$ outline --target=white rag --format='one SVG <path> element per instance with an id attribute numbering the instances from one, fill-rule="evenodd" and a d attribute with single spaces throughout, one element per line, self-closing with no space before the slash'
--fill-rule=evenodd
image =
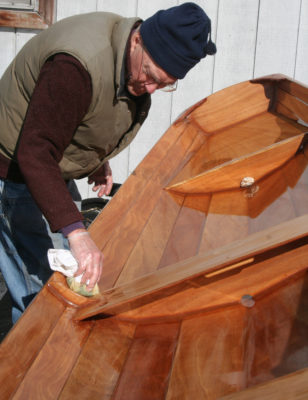
<path id="1" fill-rule="evenodd" d="M 49 249 L 47 254 L 49 263 L 51 269 L 62 273 L 68 277 L 73 277 L 78 268 L 78 264 L 76 260 L 72 254 L 70 250 L 58 249 Z M 80 283 L 82 276 L 82 274 L 74 278 L 76 282 Z"/>

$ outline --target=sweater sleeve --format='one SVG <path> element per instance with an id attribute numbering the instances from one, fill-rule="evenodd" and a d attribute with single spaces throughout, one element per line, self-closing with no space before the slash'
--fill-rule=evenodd
<path id="1" fill-rule="evenodd" d="M 42 68 L 30 102 L 19 141 L 16 155 L 20 170 L 33 197 L 49 223 L 53 232 L 60 230 L 83 219 L 73 201 L 64 181 L 58 164 L 62 158 L 64 151 L 71 141 L 78 126 L 81 122 L 90 104 L 92 93 L 91 80 L 88 73 L 76 58 L 66 54 L 58 54 L 46 61 Z"/>

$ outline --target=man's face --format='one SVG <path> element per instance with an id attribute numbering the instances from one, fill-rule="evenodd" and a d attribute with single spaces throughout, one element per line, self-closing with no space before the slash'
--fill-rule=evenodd
<path id="1" fill-rule="evenodd" d="M 132 38 L 131 48 L 128 61 L 128 67 L 130 75 L 126 85 L 129 92 L 135 96 L 140 96 L 146 93 L 153 94 L 155 90 L 163 88 L 168 85 L 172 84 L 176 82 L 176 78 L 173 77 L 160 68 L 150 56 L 143 46 L 139 33 L 136 33 Z"/>

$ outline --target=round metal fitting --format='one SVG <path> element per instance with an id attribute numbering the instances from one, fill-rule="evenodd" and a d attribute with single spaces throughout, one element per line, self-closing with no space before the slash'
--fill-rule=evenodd
<path id="1" fill-rule="evenodd" d="M 241 180 L 240 187 L 243 188 L 248 188 L 255 184 L 255 179 L 252 177 L 245 177 Z"/>

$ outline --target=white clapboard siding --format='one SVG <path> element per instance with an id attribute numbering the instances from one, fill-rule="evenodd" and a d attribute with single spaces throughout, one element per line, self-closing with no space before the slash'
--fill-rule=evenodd
<path id="1" fill-rule="evenodd" d="M 64 18 L 74 15 L 92 12 L 96 11 L 97 1 L 98 0 L 57 0 L 57 19 L 58 21 Z"/>
<path id="2" fill-rule="evenodd" d="M 258 17 L 258 10 L 259 0 L 229 0 L 219 2 L 217 33 L 217 45 L 218 51 L 215 60 L 215 69 L 213 91 L 215 92 L 227 86 L 246 80 L 250 79 L 253 75 L 255 51 L 255 45 L 257 33 Z"/>
<path id="3" fill-rule="evenodd" d="M 218 51 L 215 57 L 207 57 L 188 73 L 185 79 L 180 81 L 176 93 L 155 93 L 152 97 L 152 107 L 149 116 L 132 144 L 111 161 L 114 181 L 122 183 L 176 118 L 186 109 L 201 99 L 223 88 L 241 81 L 273 73 L 283 73 L 308 85 L 308 0 L 195 0 L 208 14 L 212 21 L 212 38 L 216 42 Z M 164 9 L 186 2 L 184 0 L 57 0 L 57 20 L 77 14 L 98 11 L 105 11 L 117 13 L 126 17 L 137 16 L 145 19 L 160 9 Z M 0 28 L 0 76 L 19 50 L 37 31 L 20 29 Z M 83 198 L 95 196 L 85 179 L 77 182 Z"/>
<path id="4" fill-rule="evenodd" d="M 12 60 L 15 54 L 15 31 L 14 29 L 6 28 L 0 28 L 0 75 L 1 77 L 9 64 Z"/>
<path id="5" fill-rule="evenodd" d="M 295 79 L 308 85 L 308 0 L 302 0 L 300 17 L 299 30 L 298 41 L 296 62 L 295 75 Z"/>
<path id="6" fill-rule="evenodd" d="M 105 11 L 114 13 L 119 14 L 125 17 L 132 17 L 137 16 L 137 9 L 138 1 L 136 0 L 97 0 L 97 11 Z"/>
<path id="7" fill-rule="evenodd" d="M 300 18 L 300 10 L 301 0 L 260 0 L 260 7 L 257 41 L 255 67 L 254 77 L 258 77 L 279 72 L 294 78 L 295 65 L 298 37 L 298 30 Z"/>

